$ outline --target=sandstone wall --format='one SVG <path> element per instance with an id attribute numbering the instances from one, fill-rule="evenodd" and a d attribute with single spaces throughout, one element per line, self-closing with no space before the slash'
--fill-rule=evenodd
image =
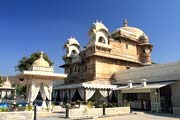
<path id="1" fill-rule="evenodd" d="M 70 112 L 70 118 L 79 118 L 94 117 L 99 117 L 103 115 L 103 108 L 88 108 L 90 109 L 86 108 L 83 108 L 79 109 L 71 109 Z M 106 112 L 105 110 L 106 115 L 113 115 L 128 114 L 130 112 L 130 108 L 128 107 L 117 107 L 113 108 L 106 108 Z"/>
<path id="2" fill-rule="evenodd" d="M 33 114 L 34 116 L 33 111 L 25 111 L 23 112 L 0 112 L 0 120 L 33 120 Z"/>

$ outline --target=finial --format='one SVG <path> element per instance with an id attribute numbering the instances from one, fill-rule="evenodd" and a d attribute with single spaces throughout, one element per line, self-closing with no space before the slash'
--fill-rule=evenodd
<path id="1" fill-rule="evenodd" d="M 43 51 L 41 51 L 40 58 L 43 58 Z"/>
<path id="2" fill-rule="evenodd" d="M 127 27 L 128 26 L 128 22 L 126 18 L 125 17 L 124 21 L 123 25 L 124 23 L 124 27 Z"/>
<path id="3" fill-rule="evenodd" d="M 102 21 L 97 19 L 95 22 L 96 23 L 102 23 Z"/>

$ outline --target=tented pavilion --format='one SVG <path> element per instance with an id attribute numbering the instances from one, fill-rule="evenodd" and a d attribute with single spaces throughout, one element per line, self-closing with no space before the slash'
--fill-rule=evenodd
<path id="1" fill-rule="evenodd" d="M 8 78 L 7 76 L 6 80 L 5 80 L 0 88 L 0 103 L 3 102 L 8 102 L 7 99 L 7 98 L 12 96 L 12 93 L 15 93 L 15 88 L 11 86 L 13 85 L 11 83 Z"/>
<path id="2" fill-rule="evenodd" d="M 48 62 L 43 58 L 43 52 L 41 52 L 40 58 L 33 62 L 33 63 L 30 69 L 26 71 L 24 71 L 17 76 L 21 79 L 25 79 L 26 81 L 27 86 L 26 95 L 26 102 L 32 104 L 36 98 L 39 92 L 40 92 L 41 96 L 43 100 L 42 104 L 42 108 L 45 109 L 47 108 L 46 103 L 46 98 L 48 99 L 49 103 L 48 107 L 50 111 L 51 107 L 52 94 L 53 88 L 53 81 L 62 80 L 68 76 L 66 74 L 54 73 L 53 66 L 50 66 Z"/>

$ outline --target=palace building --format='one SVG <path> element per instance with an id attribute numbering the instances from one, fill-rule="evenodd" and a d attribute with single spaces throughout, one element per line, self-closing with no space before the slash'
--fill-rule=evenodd
<path id="1" fill-rule="evenodd" d="M 128 26 L 127 20 L 125 19 L 122 27 L 118 28 L 112 32 L 109 32 L 108 28 L 100 21 L 96 21 L 92 26 L 89 31 L 89 41 L 87 45 L 83 48 L 75 37 L 70 37 L 66 43 L 65 42 L 64 48 L 66 51 L 65 55 L 63 56 L 64 64 L 59 67 L 64 68 L 64 72 L 68 75 L 65 79 L 63 84 L 54 85 L 54 96 L 57 101 L 68 101 L 70 102 L 78 100 L 89 101 L 95 101 L 100 103 L 105 102 L 107 103 L 112 102 L 116 102 L 118 106 L 127 106 L 131 101 L 133 109 L 148 110 L 159 112 L 169 112 L 180 113 L 180 104 L 176 101 L 180 101 L 180 97 L 176 96 L 177 91 L 180 90 L 179 77 L 180 79 L 180 63 L 164 64 L 165 65 L 152 64 L 151 57 L 151 52 L 153 47 L 150 43 L 147 35 L 140 29 L 136 27 L 132 27 Z"/>

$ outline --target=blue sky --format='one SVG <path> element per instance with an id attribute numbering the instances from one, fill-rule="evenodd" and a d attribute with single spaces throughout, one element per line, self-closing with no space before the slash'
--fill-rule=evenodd
<path id="1" fill-rule="evenodd" d="M 102 21 L 108 28 L 110 32 L 122 26 L 124 17 L 128 19 L 128 25 L 141 28 L 149 37 L 150 41 L 154 46 L 152 54 L 152 61 L 159 63 L 165 63 L 173 61 L 178 61 L 180 57 L 180 1 L 178 0 L 135 0 L 67 0 L 0 0 L 0 70 L 0 74 L 5 75 L 14 75 L 18 73 L 14 68 L 23 56 L 29 56 L 31 53 L 42 50 L 49 55 L 50 59 L 54 62 L 55 70 L 57 72 L 63 72 L 63 69 L 58 68 L 59 65 L 63 64 L 62 57 L 63 53 L 63 45 L 70 36 L 75 36 L 80 42 L 81 46 L 85 46 L 89 39 L 88 32 L 93 22 L 98 19 Z"/>

